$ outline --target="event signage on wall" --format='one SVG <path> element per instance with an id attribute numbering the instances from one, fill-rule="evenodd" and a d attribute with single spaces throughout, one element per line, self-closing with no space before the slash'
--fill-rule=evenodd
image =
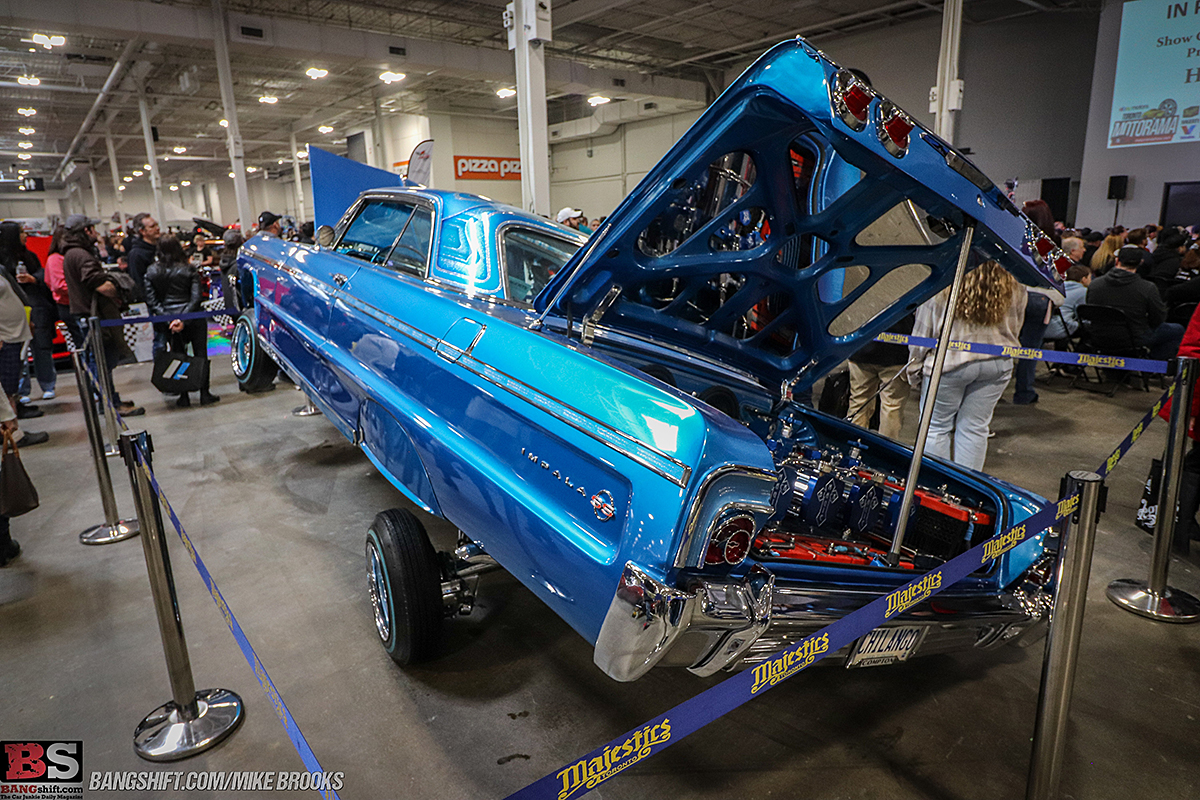
<path id="1" fill-rule="evenodd" d="M 1124 4 L 1108 139 L 1108 148 L 1200 141 L 1200 0 L 1132 0 Z"/>
<path id="2" fill-rule="evenodd" d="M 521 166 L 520 159 L 515 157 L 495 157 L 454 155 L 455 179 L 472 180 L 521 180 Z"/>

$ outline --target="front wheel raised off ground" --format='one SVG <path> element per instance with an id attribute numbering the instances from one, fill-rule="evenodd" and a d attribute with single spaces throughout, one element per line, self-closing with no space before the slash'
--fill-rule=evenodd
<path id="1" fill-rule="evenodd" d="M 279 370 L 275 362 L 262 348 L 257 338 L 254 320 L 249 312 L 244 312 L 237 318 L 231 340 L 231 359 L 233 372 L 238 381 L 240 390 L 250 393 L 257 393 L 271 390 Z"/>
<path id="2" fill-rule="evenodd" d="M 434 654 L 440 640 L 444 616 L 441 588 L 441 572 L 438 557 L 421 523 L 408 510 L 392 509 L 378 514 L 368 530 L 365 547 L 368 585 L 377 631 L 386 651 L 397 664 L 404 666 L 426 660 Z"/>

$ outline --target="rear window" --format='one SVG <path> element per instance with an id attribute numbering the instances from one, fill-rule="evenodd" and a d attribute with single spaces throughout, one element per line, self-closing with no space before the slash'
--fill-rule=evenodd
<path id="1" fill-rule="evenodd" d="M 576 243 L 547 234 L 523 228 L 507 228 L 502 235 L 502 253 L 507 275 L 507 299 L 529 304 L 580 246 Z"/>

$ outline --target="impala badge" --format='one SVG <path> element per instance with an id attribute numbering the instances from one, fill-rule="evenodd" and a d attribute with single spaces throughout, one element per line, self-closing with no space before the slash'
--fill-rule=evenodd
<path id="1" fill-rule="evenodd" d="M 612 519 L 615 513 L 614 498 L 608 490 L 603 490 L 591 496 L 590 501 L 596 516 L 602 522 Z"/>

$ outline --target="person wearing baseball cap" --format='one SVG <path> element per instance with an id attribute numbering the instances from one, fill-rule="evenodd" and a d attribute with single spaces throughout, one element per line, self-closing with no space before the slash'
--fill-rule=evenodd
<path id="1" fill-rule="evenodd" d="M 1166 321 L 1167 310 L 1156 285 L 1137 274 L 1136 269 L 1142 263 L 1143 251 L 1139 246 L 1125 245 L 1117 251 L 1115 264 L 1108 272 L 1092 281 L 1087 291 L 1085 303 L 1119 309 L 1127 317 L 1131 333 L 1138 346 L 1149 348 L 1149 358 L 1165 360 L 1175 356 L 1184 333 L 1183 325 Z M 1092 337 L 1102 340 L 1106 338 L 1103 331 L 1096 331 L 1093 326 Z"/>
<path id="2" fill-rule="evenodd" d="M 556 222 L 590 235 L 594 231 L 585 224 L 586 220 L 582 210 L 568 206 L 559 210 L 556 216 Z"/>
<path id="3" fill-rule="evenodd" d="M 259 232 L 265 232 L 277 237 L 281 236 L 282 232 L 282 227 L 280 222 L 282 217 L 270 211 L 265 211 L 260 214 L 258 221 L 258 228 Z"/>

